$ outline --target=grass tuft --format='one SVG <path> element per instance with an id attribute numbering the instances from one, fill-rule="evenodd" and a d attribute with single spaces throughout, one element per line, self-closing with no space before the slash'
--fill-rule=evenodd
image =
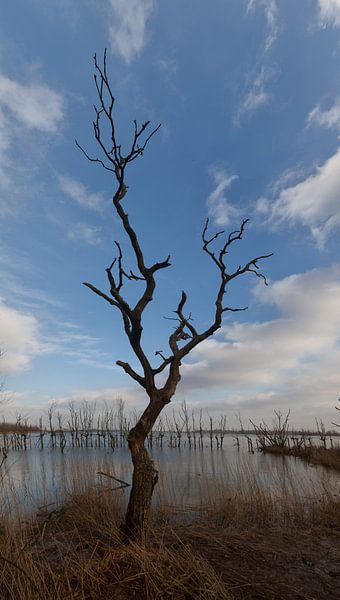
<path id="1" fill-rule="evenodd" d="M 312 600 L 332 600 L 340 597 L 340 502 L 333 490 L 325 486 L 314 493 L 288 485 L 281 495 L 258 484 L 255 476 L 244 470 L 232 489 L 215 480 L 195 511 L 182 507 L 178 510 L 161 505 L 153 512 L 147 544 L 124 544 L 120 528 L 125 505 L 123 490 L 112 491 L 107 482 L 94 486 L 90 480 L 73 481 L 72 493 L 61 507 L 51 510 L 49 506 L 42 507 L 29 520 L 17 510 L 15 518 L 2 516 L 0 532 L 0 596 L 2 600 L 74 600 L 79 599 L 156 600 L 160 599 L 243 600 Z"/>

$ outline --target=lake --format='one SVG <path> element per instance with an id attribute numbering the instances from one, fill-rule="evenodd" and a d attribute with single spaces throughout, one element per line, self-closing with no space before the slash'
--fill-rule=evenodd
<path id="1" fill-rule="evenodd" d="M 211 448 L 209 438 L 204 438 L 203 448 L 172 448 L 164 441 L 163 448 L 155 447 L 148 450 L 159 470 L 159 482 L 155 489 L 155 502 L 183 509 L 202 505 L 220 484 L 229 487 L 231 491 L 242 482 L 262 488 L 270 488 L 279 498 L 290 492 L 308 497 L 321 493 L 324 488 L 333 490 L 333 494 L 339 494 L 340 474 L 320 467 L 312 466 L 292 457 L 247 452 L 247 440 L 240 435 L 240 447 L 236 447 L 233 435 L 226 434 L 224 440 L 223 448 Z M 119 483 L 109 477 L 97 473 L 102 472 L 127 482 L 131 481 L 130 453 L 127 447 L 109 448 L 65 448 L 63 454 L 59 448 L 33 448 L 25 450 L 10 451 L 0 473 L 0 495 L 1 509 L 4 513 L 13 511 L 15 506 L 25 513 L 37 511 L 42 505 L 60 505 L 76 487 L 78 491 L 90 481 L 95 485 L 103 483 L 109 487 L 119 487 Z M 128 498 L 129 486 L 118 492 Z"/>

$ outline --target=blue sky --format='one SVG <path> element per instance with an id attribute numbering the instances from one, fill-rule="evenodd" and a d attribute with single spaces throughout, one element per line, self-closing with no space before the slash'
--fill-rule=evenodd
<path id="1" fill-rule="evenodd" d="M 188 293 L 188 306 L 200 330 L 211 322 L 218 274 L 201 249 L 201 231 L 208 215 L 212 230 L 235 230 L 244 218 L 250 219 L 244 239 L 230 256 L 231 268 L 261 253 L 275 252 L 273 257 L 262 265 L 270 286 L 248 276 L 235 281 L 227 296 L 231 306 L 250 306 L 247 312 L 228 315 L 219 334 L 198 347 L 183 365 L 181 381 L 174 404 L 186 400 L 190 406 L 218 415 L 224 412 L 232 421 L 239 410 L 245 419 L 267 417 L 274 410 L 291 408 L 295 424 L 312 425 L 314 417 L 323 417 L 328 426 L 335 417 L 334 407 L 340 391 L 340 267 L 339 244 L 340 216 L 340 80 L 338 72 L 340 49 L 340 0 L 187 0 L 82 0 L 17 0 L 3 7 L 0 28 L 0 345 L 4 352 L 0 365 L 12 403 L 5 409 L 10 416 L 19 411 L 34 418 L 54 401 L 62 408 L 71 400 L 113 401 L 121 394 L 129 408 L 142 408 L 145 396 L 114 362 L 120 358 L 138 367 L 123 334 L 119 315 L 82 285 L 84 280 L 106 289 L 105 269 L 113 260 L 115 239 L 121 242 L 127 267 L 133 268 L 133 261 L 111 202 L 114 184 L 108 173 L 87 161 L 74 144 L 75 137 L 91 154 L 98 155 L 92 133 L 93 104 L 96 100 L 92 57 L 108 47 L 108 71 L 115 96 L 117 126 L 123 145 L 131 139 L 133 118 L 163 125 L 142 159 L 132 165 L 126 179 L 130 190 L 124 201 L 131 220 L 140 236 L 148 262 L 161 260 L 171 253 L 172 268 L 158 273 L 158 292 L 145 317 L 144 345 L 150 356 L 166 346 L 171 323 L 163 319 L 176 308 L 182 288 Z M 129 299 L 138 294 L 138 283 L 124 286 Z"/>

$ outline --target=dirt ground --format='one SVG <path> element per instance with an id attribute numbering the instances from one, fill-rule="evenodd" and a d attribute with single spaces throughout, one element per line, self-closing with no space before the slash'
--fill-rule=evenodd
<path id="1" fill-rule="evenodd" d="M 340 600 L 340 532 L 336 531 L 322 535 L 316 531 L 282 533 L 283 530 L 247 531 L 242 534 L 209 528 L 195 525 L 195 527 L 182 528 L 177 534 L 181 540 L 185 540 L 191 545 L 192 549 L 206 560 L 221 577 L 232 597 L 239 599 L 264 600 Z"/>

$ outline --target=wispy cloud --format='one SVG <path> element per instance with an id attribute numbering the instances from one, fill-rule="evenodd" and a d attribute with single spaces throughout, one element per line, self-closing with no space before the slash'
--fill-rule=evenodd
<path id="1" fill-rule="evenodd" d="M 98 413 L 111 407 L 115 413 L 122 399 L 124 403 L 124 411 L 128 418 L 133 418 L 136 412 L 140 413 L 145 408 L 146 402 L 145 396 L 140 387 L 117 387 L 113 388 L 103 388 L 94 390 L 86 388 L 79 388 L 68 390 L 62 395 L 41 394 L 27 390 L 20 393 L 9 390 L 4 394 L 10 399 L 9 403 L 2 406 L 2 417 L 11 422 L 16 419 L 18 414 L 23 415 L 28 417 L 31 423 L 36 423 L 41 416 L 47 425 L 48 422 L 47 411 L 51 406 L 55 407 L 54 415 L 60 413 L 66 424 L 69 417 L 69 406 L 71 402 L 76 408 L 80 408 L 84 403 L 89 403 L 96 406 Z"/>
<path id="2" fill-rule="evenodd" d="M 168 75 L 174 75 L 177 73 L 177 69 L 178 67 L 176 62 L 174 59 L 166 58 L 159 58 L 156 63 L 160 69 L 162 71 Z"/>
<path id="3" fill-rule="evenodd" d="M 248 75 L 245 87 L 234 120 L 234 125 L 239 125 L 242 118 L 246 115 L 251 116 L 259 109 L 264 106 L 270 101 L 271 95 L 268 89 L 268 83 L 273 78 L 274 70 L 268 63 L 270 52 L 278 36 L 279 30 L 279 12 L 276 0 L 248 0 L 246 15 L 251 15 L 258 8 L 263 9 L 267 25 L 263 45 L 259 51 L 257 59 L 250 75 Z"/>
<path id="4" fill-rule="evenodd" d="M 101 227 L 79 222 L 73 228 L 68 234 L 69 239 L 75 242 L 84 242 L 90 245 L 98 245 L 101 243 L 101 239 L 100 235 L 101 231 Z"/>
<path id="5" fill-rule="evenodd" d="M 65 108 L 63 96 L 42 83 L 22 83 L 0 73 L 0 187 L 3 191 L 0 197 L 1 216 L 14 215 L 23 202 L 22 197 L 27 198 L 30 190 L 35 189 L 32 180 L 32 175 L 38 164 L 35 160 L 33 168 L 32 154 L 33 146 L 29 144 L 34 135 L 35 145 L 38 132 L 51 135 L 57 133 L 64 117 Z"/>
<path id="6" fill-rule="evenodd" d="M 10 147 L 10 136 L 6 123 L 5 116 L 3 112 L 0 107 L 0 185 L 4 190 L 10 186 L 10 178 L 8 174 L 9 162 L 8 152 Z M 2 209 L 10 212 L 9 207 L 5 204 L 1 203 Z"/>
<path id="7" fill-rule="evenodd" d="M 44 84 L 23 84 L 17 81 L 4 76 L 0 74 L 0 106 L 4 108 L 17 121 L 30 129 L 35 129 L 45 132 L 56 132 L 64 114 L 64 105 L 62 96 Z M 6 119 L 6 126 L 9 123 L 10 117 Z"/>
<path id="8" fill-rule="evenodd" d="M 320 25 L 324 27 L 331 26 L 340 26 L 340 0 L 318 0 L 319 18 Z"/>
<path id="9" fill-rule="evenodd" d="M 105 203 L 105 199 L 103 195 L 99 193 L 93 193 L 89 192 L 85 186 L 80 182 L 68 176 L 59 176 L 58 181 L 59 181 L 59 185 L 62 190 L 66 194 L 80 206 L 84 208 L 100 212 L 103 210 Z"/>
<path id="10" fill-rule="evenodd" d="M 132 60 L 140 54 L 143 49 L 146 42 L 146 25 L 151 16 L 154 5 L 154 0 L 110 0 L 110 9 L 111 15 L 109 29 L 109 33 L 112 49 L 122 57 L 128 65 Z"/>
<path id="11" fill-rule="evenodd" d="M 272 71 L 267 69 L 263 65 L 260 70 L 252 82 L 241 103 L 236 116 L 235 122 L 238 124 L 242 116 L 246 114 L 251 115 L 262 106 L 268 103 L 270 98 L 270 93 L 265 88 L 267 81 L 272 77 Z"/>
<path id="12" fill-rule="evenodd" d="M 27 256 L 12 251 L 10 255 L 6 254 L 6 250 L 0 246 L 0 350 L 5 350 L 6 358 L 0 361 L 0 372 L 21 371 L 28 368 L 35 356 L 46 355 L 61 356 L 67 361 L 80 365 L 102 369 L 111 369 L 114 361 L 112 356 L 102 350 L 102 340 L 89 334 L 80 324 L 63 318 L 65 314 L 69 317 L 69 309 L 54 296 L 52 292 L 32 287 L 37 277 L 36 271 L 29 261 Z"/>
<path id="13" fill-rule="evenodd" d="M 87 366 L 102 369 L 107 369 L 112 370 L 114 361 L 112 357 L 105 352 L 99 349 L 100 339 L 90 335 L 81 331 L 72 331 L 69 323 L 58 322 L 59 331 L 52 331 L 52 334 L 45 334 L 44 339 L 45 349 L 51 354 L 60 355 L 79 365 Z"/>
<path id="14" fill-rule="evenodd" d="M 81 405 L 85 402 L 95 403 L 98 410 L 100 410 L 107 406 L 115 406 L 120 399 L 123 399 L 127 411 L 144 408 L 145 404 L 145 395 L 139 386 L 134 386 L 136 387 L 109 388 L 93 390 L 89 389 L 80 389 L 74 390 L 69 393 L 62 396 L 57 396 L 51 399 L 51 401 L 59 410 L 68 409 L 70 403 L 73 403 L 76 407 Z"/>
<path id="15" fill-rule="evenodd" d="M 27 254 L 18 251 L 17 248 L 7 248 L 2 244 L 0 244 L 0 296 L 10 301 L 13 306 L 21 311 L 34 310 L 38 315 L 47 314 L 53 309 L 60 309 L 65 308 L 63 304 L 45 289 L 39 287 L 35 287 L 34 283 L 37 278 L 37 270 L 32 264 L 32 262 Z M 30 282 L 28 286 L 26 282 Z"/>
<path id="16" fill-rule="evenodd" d="M 221 168 L 211 167 L 210 172 L 213 181 L 214 189 L 209 195 L 207 199 L 208 214 L 212 217 L 215 223 L 222 226 L 229 225 L 232 220 L 239 214 L 239 210 L 229 203 L 225 192 L 230 188 L 231 184 L 239 177 L 236 175 L 231 175 L 227 173 L 227 171 Z"/>
<path id="17" fill-rule="evenodd" d="M 77 327 L 70 328 L 70 323 L 52 321 L 42 323 L 39 318 L 31 313 L 11 307 L 0 300 L 0 349 L 3 354 L 0 359 L 0 376 L 6 374 L 25 371 L 29 368 L 33 359 L 38 356 L 45 355 L 59 355 L 79 365 L 103 369 L 113 369 L 113 358 L 98 348 L 101 339 L 73 330 Z"/>
<path id="18" fill-rule="evenodd" d="M 261 198 L 258 202 L 258 208 L 261 213 L 267 213 L 269 221 L 275 224 L 285 222 L 292 224 L 304 225 L 309 228 L 320 249 L 324 247 L 327 237 L 336 229 L 340 229 L 340 148 L 336 153 L 319 166 L 315 168 L 313 173 L 301 181 L 293 185 L 283 188 L 271 202 L 267 199 Z"/>
<path id="19" fill-rule="evenodd" d="M 307 120 L 307 125 L 311 125 L 313 124 L 321 126 L 332 129 L 333 128 L 340 130 L 340 98 L 337 98 L 331 108 L 327 110 L 322 110 L 319 104 L 309 113 Z"/>
<path id="20" fill-rule="evenodd" d="M 261 7 L 263 10 L 266 18 L 267 24 L 267 33 L 265 39 L 265 53 L 269 50 L 276 40 L 278 35 L 279 28 L 278 23 L 279 13 L 277 4 L 276 0 L 249 0 L 247 7 L 247 15 L 255 11 L 257 7 Z"/>

